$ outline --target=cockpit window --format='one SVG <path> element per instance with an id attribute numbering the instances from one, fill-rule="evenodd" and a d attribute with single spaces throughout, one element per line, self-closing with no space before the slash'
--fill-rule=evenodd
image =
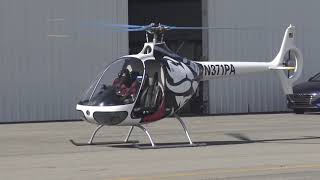
<path id="1" fill-rule="evenodd" d="M 99 74 L 97 78 L 83 96 L 78 104 L 93 106 L 106 106 L 119 105 L 130 104 L 134 102 L 136 98 L 141 85 L 144 72 L 143 63 L 138 59 L 130 57 L 126 58 L 122 58 L 114 62 L 108 66 Z"/>

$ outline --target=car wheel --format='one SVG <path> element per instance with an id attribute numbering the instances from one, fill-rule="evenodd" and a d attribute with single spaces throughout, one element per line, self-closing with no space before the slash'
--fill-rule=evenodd
<path id="1" fill-rule="evenodd" d="M 294 109 L 294 113 L 299 114 L 304 114 L 304 110 L 302 109 Z"/>

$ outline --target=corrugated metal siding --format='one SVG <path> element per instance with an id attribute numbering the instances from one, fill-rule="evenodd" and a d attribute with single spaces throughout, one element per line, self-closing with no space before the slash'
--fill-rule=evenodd
<path id="1" fill-rule="evenodd" d="M 208 25 L 220 27 L 264 27 L 264 30 L 251 30 L 235 31 L 221 30 L 209 31 L 209 60 L 242 61 L 270 61 L 277 53 L 280 47 L 285 29 L 290 23 L 294 24 L 297 29 L 297 37 L 296 44 L 302 51 L 304 58 L 304 69 L 303 76 L 300 81 L 306 80 L 312 75 L 320 71 L 320 61 L 317 56 L 319 49 L 320 36 L 318 34 L 320 27 L 318 20 L 320 13 L 318 9 L 320 2 L 316 0 L 303 1 L 295 0 L 285 0 L 281 1 L 273 0 L 243 0 L 239 1 L 231 0 L 208 0 Z M 286 110 L 285 96 L 282 91 L 280 82 L 276 74 L 270 73 L 257 74 L 234 78 L 233 79 L 213 80 L 209 82 L 209 98 L 210 102 L 209 109 L 210 113 L 228 113 L 251 112 L 269 112 Z"/>
<path id="2" fill-rule="evenodd" d="M 118 23 L 127 23 L 127 0 L 121 0 L 104 1 L 96 0 L 0 0 L 0 7 L 0 96 L 0 122 L 73 119 L 78 117 L 75 107 L 78 98 L 103 67 L 114 59 L 128 53 L 128 33 L 108 31 L 99 26 L 99 22 Z M 48 34 L 64 34 L 69 36 L 64 38 L 47 37 Z"/>

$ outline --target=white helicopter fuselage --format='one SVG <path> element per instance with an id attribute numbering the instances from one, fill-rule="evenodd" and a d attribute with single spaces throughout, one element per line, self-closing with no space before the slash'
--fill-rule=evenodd
<path id="1" fill-rule="evenodd" d="M 82 112 L 83 119 L 91 123 L 99 124 L 125 126 L 133 126 L 141 124 L 153 122 L 159 120 L 176 112 L 189 100 L 196 91 L 200 81 L 237 76 L 253 73 L 265 72 L 270 71 L 275 71 L 279 74 L 283 89 L 286 95 L 292 93 L 292 83 L 298 79 L 302 72 L 302 63 L 303 61 L 301 53 L 294 45 L 295 27 L 290 25 L 286 30 L 281 47 L 277 56 L 271 62 L 227 62 L 223 61 L 219 62 L 215 61 L 197 62 L 182 58 L 169 50 L 165 48 L 160 47 L 163 43 L 158 44 L 154 42 L 146 43 L 140 53 L 135 55 L 129 55 L 121 58 L 133 58 L 142 62 L 143 66 L 143 72 L 141 75 L 143 80 L 139 88 L 137 97 L 130 103 L 126 104 L 102 106 L 98 105 L 90 105 L 82 103 L 77 104 L 76 109 Z M 160 92 L 157 96 L 155 106 L 156 109 L 151 112 L 146 106 L 144 110 L 139 111 L 145 102 L 143 94 L 147 94 L 149 89 L 145 87 L 148 85 L 148 77 L 150 82 L 157 80 L 157 85 Z M 101 120 L 97 120 L 93 114 L 98 113 L 110 113 L 125 112 L 127 116 L 117 123 Z M 295 56 L 295 66 L 289 66 L 284 63 L 284 56 L 290 50 Z M 294 76 L 288 78 L 282 70 L 290 70 L 294 72 Z M 157 77 L 152 79 L 153 75 Z"/>
<path id="2" fill-rule="evenodd" d="M 233 77 L 253 73 L 258 73 L 270 71 L 276 72 L 279 76 L 285 94 L 292 94 L 292 89 L 293 83 L 301 76 L 303 62 L 302 55 L 298 48 L 294 45 L 295 33 L 295 27 L 291 25 L 286 29 L 280 50 L 274 59 L 268 62 L 236 62 L 215 61 L 214 59 L 204 62 L 196 62 L 180 56 L 170 50 L 162 40 L 164 32 L 171 30 L 186 29 L 192 30 L 215 29 L 215 27 L 178 27 L 152 23 L 145 26 L 135 25 L 109 25 L 112 27 L 116 27 L 130 31 L 146 31 L 147 35 L 146 37 L 147 41 L 139 54 L 124 56 L 111 63 L 102 71 L 81 98 L 76 107 L 77 110 L 81 112 L 83 120 L 99 125 L 92 134 L 88 143 L 80 143 L 70 140 L 75 145 L 93 145 L 93 139 L 100 128 L 106 125 L 111 126 L 131 126 L 127 136 L 124 141 L 110 142 L 106 144 L 136 143 L 138 141 L 128 141 L 134 126 L 144 131 L 150 140 L 151 148 L 160 148 L 153 141 L 148 131 L 142 124 L 151 123 L 172 115 L 178 119 L 190 143 L 186 146 L 197 146 L 202 144 L 193 143 L 189 135 L 187 128 L 182 119 L 178 116 L 178 112 L 191 98 L 198 88 L 200 82 L 220 78 Z M 148 33 L 153 35 L 153 42 L 148 42 Z M 293 53 L 294 59 L 290 58 Z M 162 37 L 160 42 L 157 40 Z"/>

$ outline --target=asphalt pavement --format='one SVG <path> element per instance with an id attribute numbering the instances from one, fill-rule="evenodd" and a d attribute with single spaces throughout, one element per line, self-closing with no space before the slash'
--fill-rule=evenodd
<path id="1" fill-rule="evenodd" d="M 141 180 L 149 179 L 177 180 L 250 180 L 263 179 L 280 180 L 320 179 L 320 114 L 311 113 L 306 115 L 283 114 L 239 115 L 195 117 L 184 118 L 192 139 L 196 143 L 205 143 L 207 146 L 139 150 L 134 144 L 120 145 L 110 145 L 76 146 L 70 143 L 68 139 L 73 139 L 79 142 L 87 142 L 89 137 L 95 126 L 84 122 L 29 123 L 25 124 L 0 124 L 0 179 L 61 180 Z M 183 130 L 178 121 L 173 118 L 168 118 L 146 126 L 157 145 L 173 145 L 189 142 Z M 98 133 L 95 142 L 110 141 L 122 141 L 125 137 L 130 127 L 103 127 Z M 149 142 L 146 135 L 139 129 L 134 129 L 130 140 L 139 140 L 141 145 L 148 146 Z"/>

